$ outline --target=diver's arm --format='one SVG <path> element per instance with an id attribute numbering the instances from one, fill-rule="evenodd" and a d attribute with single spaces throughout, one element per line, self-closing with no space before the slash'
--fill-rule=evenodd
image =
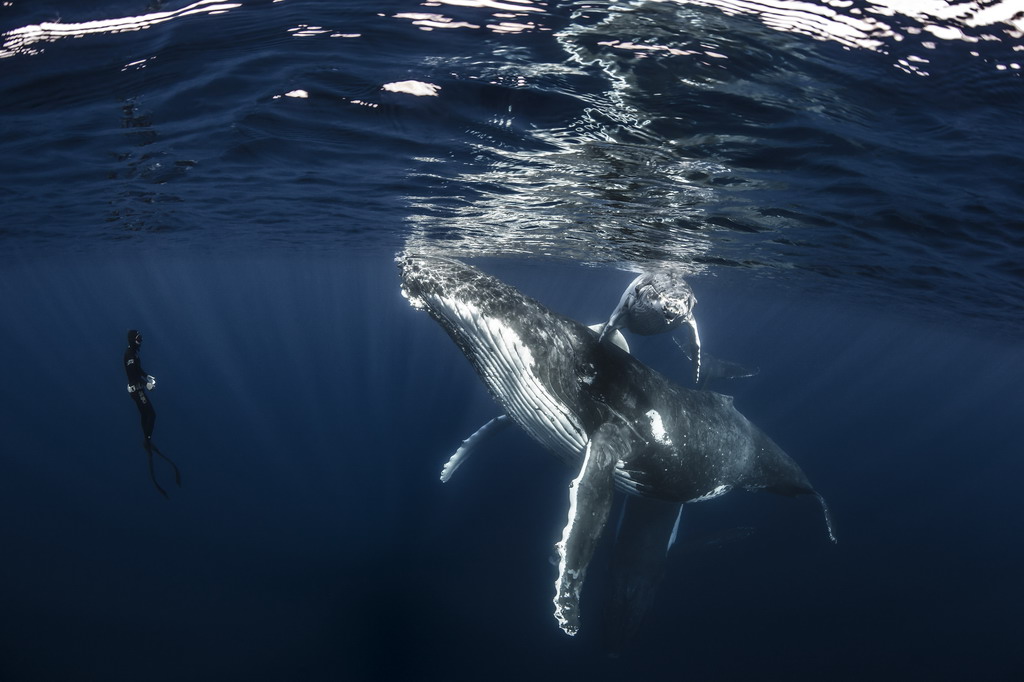
<path id="1" fill-rule="evenodd" d="M 134 355 L 135 366 L 138 372 L 138 377 L 137 381 L 138 385 L 145 385 L 147 390 L 154 390 L 156 383 L 156 378 L 148 374 L 142 366 L 141 360 L 136 352 Z"/>
<path id="2" fill-rule="evenodd" d="M 125 354 L 124 363 L 129 383 L 129 386 L 142 386 L 146 381 L 146 374 L 142 368 L 138 354 L 134 352 L 129 352 Z"/>
<path id="3" fill-rule="evenodd" d="M 136 353 L 136 361 L 139 373 L 139 384 L 145 384 L 146 390 L 153 390 L 156 385 L 156 378 L 149 374 L 142 368 L 140 359 Z"/>

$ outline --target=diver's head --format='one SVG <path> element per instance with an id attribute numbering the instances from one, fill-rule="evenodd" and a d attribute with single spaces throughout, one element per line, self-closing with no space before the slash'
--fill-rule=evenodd
<path id="1" fill-rule="evenodd" d="M 140 348 L 142 341 L 142 334 L 137 330 L 128 330 L 127 337 L 128 345 L 133 348 Z"/>

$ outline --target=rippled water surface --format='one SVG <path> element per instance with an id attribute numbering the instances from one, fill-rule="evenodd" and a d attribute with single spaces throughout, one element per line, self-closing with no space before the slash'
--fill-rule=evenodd
<path id="1" fill-rule="evenodd" d="M 16 251 L 40 245 L 89 250 L 122 240 L 158 249 L 228 244 L 254 248 L 396 248 L 411 238 L 466 253 L 540 255 L 612 264 L 669 261 L 697 271 L 739 269 L 808 289 L 827 288 L 851 298 L 882 298 L 938 313 L 987 318 L 1019 330 L 1021 286 L 1021 20 L 1014 3 L 860 2 L 762 4 L 754 2 L 437 2 L 417 3 L 289 2 L 95 3 L 70 7 L 10 2 L 3 9 L 5 240 Z"/>
<path id="2" fill-rule="evenodd" d="M 528 0 L 88 2 L 0 2 L 0 281 L 4 526 L 0 674 L 5 679 L 584 679 L 736 679 L 781 674 L 800 679 L 1020 677 L 1022 532 L 1019 414 L 1024 369 L 1024 5 L 1014 0 L 957 3 L 934 0 L 532 2 Z M 404 248 L 470 258 L 561 312 L 590 323 L 605 318 L 634 271 L 659 265 L 684 272 L 696 291 L 703 340 L 717 355 L 760 367 L 758 377 L 718 387 L 801 463 L 834 508 L 840 544 L 826 545 L 807 506 L 736 494 L 695 508 L 648 626 L 620 660 L 604 656 L 601 599 L 594 595 L 580 639 L 562 637 L 550 616 L 551 549 L 561 527 L 569 473 L 520 433 L 497 439 L 460 481 L 436 482 L 444 458 L 497 409 L 450 341 L 399 297 L 393 254 Z M 167 504 L 150 487 L 118 361 L 126 328 L 147 331 L 146 368 L 159 376 L 157 441 L 182 465 L 186 485 Z M 682 383 L 685 361 L 669 338 L 638 340 L 635 354 Z"/>

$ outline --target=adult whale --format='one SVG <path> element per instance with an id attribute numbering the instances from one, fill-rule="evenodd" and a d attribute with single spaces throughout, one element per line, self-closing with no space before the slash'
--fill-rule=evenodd
<path id="1" fill-rule="evenodd" d="M 679 387 L 613 344 L 599 342 L 597 333 L 576 321 L 553 312 L 503 282 L 457 260 L 405 253 L 398 256 L 402 293 L 416 309 L 424 310 L 440 324 L 463 352 L 507 416 L 552 453 L 579 472 L 570 485 L 568 519 L 556 548 L 559 559 L 553 612 L 561 629 L 572 636 L 579 630 L 579 599 L 587 567 L 607 520 L 615 486 L 628 494 L 677 504 L 712 499 L 733 489 L 764 490 L 784 495 L 813 494 L 821 504 L 830 536 L 834 542 L 827 506 L 796 463 L 734 408 L 731 397 L 707 391 L 695 391 Z"/>

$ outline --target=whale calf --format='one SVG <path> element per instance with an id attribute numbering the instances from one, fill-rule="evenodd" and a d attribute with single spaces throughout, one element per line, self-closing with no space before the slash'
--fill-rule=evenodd
<path id="1" fill-rule="evenodd" d="M 517 289 L 460 261 L 405 252 L 397 257 L 402 293 L 416 309 L 425 311 L 445 330 L 467 358 L 507 418 L 525 430 L 528 435 L 577 472 L 568 490 L 569 506 L 566 523 L 556 549 L 559 558 L 553 612 L 560 628 L 570 636 L 578 633 L 580 597 L 590 559 L 606 524 L 616 488 L 630 495 L 675 505 L 712 499 L 735 489 L 764 490 L 787 496 L 813 495 L 821 504 L 830 538 L 834 541 L 828 507 L 797 464 L 767 436 L 736 410 L 730 397 L 707 391 L 690 390 L 676 385 L 614 344 L 600 342 L 598 333 L 520 293 Z M 665 517 L 675 513 L 668 505 Z"/>
<path id="2" fill-rule="evenodd" d="M 636 334 L 647 336 L 673 331 L 685 323 L 689 328 L 692 353 L 694 383 L 701 384 L 701 347 L 697 324 L 693 314 L 697 300 L 690 286 L 683 277 L 670 270 L 660 270 L 640 274 L 626 287 L 618 303 L 600 333 L 599 340 L 604 341 L 607 335 L 624 328 Z"/>

